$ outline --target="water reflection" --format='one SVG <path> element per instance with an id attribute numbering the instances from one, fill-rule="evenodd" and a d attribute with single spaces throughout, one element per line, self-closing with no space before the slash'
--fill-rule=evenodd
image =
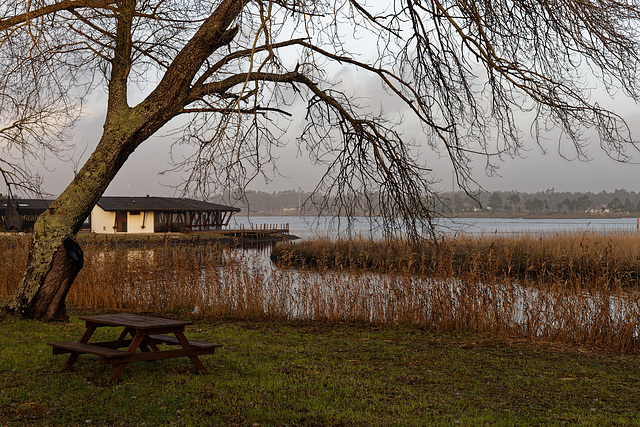
<path id="1" fill-rule="evenodd" d="M 604 232 L 636 232 L 638 225 L 636 218 L 594 218 L 577 219 L 535 219 L 513 218 L 459 218 L 455 219 L 443 218 L 435 220 L 440 232 L 451 234 L 467 233 L 474 234 L 505 233 L 526 233 L 533 234 L 558 232 L 562 231 L 571 232 L 599 231 Z M 304 239 L 316 238 L 365 237 L 381 238 L 385 235 L 380 228 L 371 227 L 370 218 L 362 217 L 354 218 L 349 234 L 347 227 L 347 221 L 343 218 L 324 217 L 270 216 L 246 216 L 238 215 L 233 217 L 230 227 L 247 227 L 257 224 L 289 225 L 290 233 Z"/>
<path id="2" fill-rule="evenodd" d="M 116 308 L 143 311 L 183 309 L 190 312 L 197 307 L 200 314 L 215 317 L 300 319 L 318 321 L 362 321 L 376 323 L 406 323 L 436 330 L 471 330 L 527 336 L 558 337 L 574 342 L 633 344 L 638 337 L 637 320 L 640 315 L 640 293 L 617 290 L 590 292 L 571 287 L 535 288 L 522 286 L 507 280 L 491 283 L 481 283 L 456 279 L 439 279 L 414 275 L 361 272 L 345 269 L 339 271 L 325 270 L 319 271 L 278 266 L 270 261 L 271 244 L 259 244 L 252 248 L 226 248 L 208 245 L 170 245 L 145 248 L 121 248 L 87 253 L 87 267 L 83 271 L 78 297 L 95 296 L 95 289 L 107 288 Z M 92 305 L 78 300 L 77 305 L 86 306 Z"/>
<path id="3" fill-rule="evenodd" d="M 232 269 L 225 272 L 225 285 L 236 290 L 232 306 L 239 311 L 255 310 L 269 317 L 302 319 L 320 321 L 363 321 L 375 323 L 407 323 L 435 329 L 454 330 L 465 329 L 505 333 L 534 337 L 564 337 L 577 342 L 602 339 L 631 343 L 639 337 L 636 319 L 640 313 L 640 299 L 637 294 L 620 291 L 592 292 L 576 289 L 524 287 L 512 282 L 483 283 L 405 275 L 366 273 L 350 271 L 314 271 L 302 269 L 280 268 L 257 252 L 252 253 L 244 251 L 238 270 Z M 214 305 L 215 297 L 208 301 Z"/>

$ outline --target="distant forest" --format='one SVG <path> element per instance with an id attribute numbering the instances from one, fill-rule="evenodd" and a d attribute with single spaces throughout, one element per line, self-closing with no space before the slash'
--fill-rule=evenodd
<path id="1" fill-rule="evenodd" d="M 563 214 L 568 215 L 626 215 L 640 212 L 640 193 L 619 188 L 612 192 L 556 192 L 553 188 L 533 193 L 510 191 L 482 192 L 472 197 L 457 191 L 453 202 L 451 192 L 440 193 L 440 200 L 436 201 L 435 207 L 446 213 L 461 214 L 518 214 L 541 215 Z M 246 201 L 231 203 L 241 209 L 243 213 L 270 215 L 316 215 L 317 211 L 310 199 L 311 194 L 303 191 L 287 190 L 289 191 L 272 192 L 246 191 Z M 216 201 L 228 202 L 219 197 Z"/>

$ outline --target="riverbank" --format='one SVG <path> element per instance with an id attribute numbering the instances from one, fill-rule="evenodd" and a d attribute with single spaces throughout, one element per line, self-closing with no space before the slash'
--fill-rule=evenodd
<path id="1" fill-rule="evenodd" d="M 199 244 L 211 244 L 224 246 L 239 247 L 249 246 L 258 244 L 284 242 L 298 240 L 297 236 L 291 234 L 276 232 L 267 234 L 234 232 L 234 230 L 225 229 L 223 232 L 213 231 L 204 231 L 185 233 L 165 233 L 143 234 L 99 234 L 87 232 L 82 232 L 78 233 L 77 238 L 80 243 L 99 245 L 115 245 L 140 247 L 145 246 L 171 245 L 188 243 L 196 245 Z"/>
<path id="2" fill-rule="evenodd" d="M 76 310 L 68 323 L 48 324 L 26 320 L 5 319 L 0 337 L 0 426 L 39 425 L 202 425 L 257 426 L 278 425 L 321 426 L 452 425 L 547 425 L 570 424 L 597 425 L 631 425 L 640 423 L 637 406 L 640 363 L 637 357 L 616 355 L 591 349 L 477 333 L 439 333 L 404 325 L 374 325 L 355 323 L 208 320 L 195 318 L 186 335 L 196 340 L 220 342 L 224 347 L 213 355 L 200 357 L 210 373 L 199 376 L 187 358 L 130 364 L 119 383 L 107 385 L 113 367 L 101 364 L 95 356 L 82 356 L 70 373 L 59 372 L 65 356 L 54 356 L 46 341 L 77 340 L 84 330 L 84 323 L 78 320 Z"/>

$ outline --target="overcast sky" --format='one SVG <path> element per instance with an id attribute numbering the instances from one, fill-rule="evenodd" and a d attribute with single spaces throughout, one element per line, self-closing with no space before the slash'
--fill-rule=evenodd
<path id="1" fill-rule="evenodd" d="M 547 154 L 531 140 L 524 136 L 527 149 L 520 158 L 506 158 L 500 163 L 499 175 L 489 177 L 485 170 L 484 159 L 480 158 L 474 163 L 474 177 L 483 188 L 489 191 L 500 190 L 514 190 L 528 192 L 543 191 L 552 187 L 557 191 L 612 191 L 617 188 L 624 188 L 631 191 L 640 191 L 640 163 L 640 155 L 636 154 L 633 162 L 623 164 L 609 159 L 600 148 L 598 139 L 592 140 L 587 151 L 590 161 L 566 160 L 559 155 L 557 141 L 549 139 L 544 147 Z M 172 174 L 158 175 L 169 167 L 169 150 L 172 138 L 156 136 L 145 142 L 133 154 L 107 190 L 105 195 L 151 195 L 172 196 L 177 194 L 173 187 L 180 182 L 179 176 Z M 279 159 L 277 163 L 281 176 L 274 176 L 269 184 L 260 178 L 250 185 L 250 190 L 269 191 L 296 190 L 300 187 L 304 191 L 312 191 L 323 173 L 321 168 L 312 166 L 305 154 L 299 155 L 294 139 L 301 126 L 304 115 L 304 108 L 294 108 L 294 121 L 290 127 L 291 140 L 287 147 L 274 153 Z M 86 116 L 77 125 L 72 143 L 75 147 L 75 158 L 85 161 L 99 139 L 104 118 L 104 95 L 96 95 L 95 100 L 85 109 Z M 358 95 L 360 103 L 367 102 L 374 111 L 384 104 L 386 110 L 392 112 L 400 106 L 385 98 L 383 90 L 365 79 L 360 78 L 346 72 L 337 77 L 343 87 Z M 34 165 L 33 170 L 44 178 L 44 191 L 57 196 L 69 183 L 73 176 L 74 164 L 49 161 L 46 168 L 40 165 Z M 440 181 L 438 187 L 449 192 L 452 187 L 452 169 L 450 161 L 425 147 L 418 155 L 431 167 Z M 635 138 L 640 140 L 640 112 L 637 105 L 621 97 L 607 101 L 611 107 L 627 118 L 631 126 L 636 127 Z M 422 135 L 418 128 L 408 124 L 407 134 L 412 134 L 417 140 Z M 564 154 L 571 155 L 567 145 L 561 147 Z M 0 193 L 6 194 L 5 184 L 0 184 Z"/>
<path id="2" fill-rule="evenodd" d="M 552 138 L 543 146 L 546 153 L 524 134 L 526 150 L 519 159 L 504 158 L 496 176 L 487 176 L 483 158 L 473 163 L 473 176 L 485 190 L 512 190 L 535 192 L 553 188 L 557 191 L 612 191 L 619 188 L 640 192 L 640 154 L 631 162 L 624 164 L 609 159 L 599 147 L 599 141 L 593 138 L 588 149 L 589 161 L 565 160 L 558 152 L 557 142 Z M 175 185 L 182 181 L 176 174 L 158 175 L 169 167 L 169 148 L 172 141 L 170 137 L 161 138 L 156 136 L 145 142 L 134 152 L 106 191 L 106 195 L 176 195 Z M 302 190 L 313 191 L 324 171 L 311 165 L 305 153 L 299 156 L 294 139 L 300 129 L 304 113 L 303 104 L 289 110 L 295 115 L 290 128 L 291 139 L 286 147 L 274 153 L 279 159 L 277 165 L 282 176 L 273 176 L 271 183 L 257 178 L 248 189 L 263 191 Z M 104 93 L 98 89 L 94 94 L 92 102 L 86 107 L 85 116 L 77 125 L 72 143 L 75 148 L 75 157 L 82 165 L 96 145 L 101 134 L 106 100 Z M 402 107 L 397 100 L 389 99 L 378 83 L 374 83 L 363 74 L 355 74 L 340 68 L 326 73 L 336 73 L 331 80 L 339 83 L 340 88 L 357 96 L 359 103 L 368 103 L 374 111 L 382 106 L 391 113 Z M 44 191 L 55 195 L 60 194 L 73 178 L 74 163 L 50 161 L 45 166 L 34 164 L 32 170 L 42 175 Z M 613 109 L 627 119 L 632 128 L 637 128 L 633 136 L 640 141 L 640 108 L 620 94 L 613 98 L 595 93 L 593 99 Z M 438 188 L 449 192 L 452 187 L 452 167 L 450 161 L 425 147 L 422 152 L 416 153 L 435 174 L 440 181 Z M 357 37 L 349 43 L 357 43 L 355 51 L 364 56 L 377 54 L 376 44 Z M 420 141 L 420 130 L 409 123 L 406 133 Z M 571 157 L 569 148 L 563 145 L 562 152 Z M 0 185 L 0 193 L 7 194 L 3 181 Z M 523 122 L 523 130 L 527 130 L 528 124 Z M 131 99 L 132 104 L 141 99 Z M 386 7 L 387 2 L 378 2 Z M 299 58 L 290 58 L 293 62 Z"/>

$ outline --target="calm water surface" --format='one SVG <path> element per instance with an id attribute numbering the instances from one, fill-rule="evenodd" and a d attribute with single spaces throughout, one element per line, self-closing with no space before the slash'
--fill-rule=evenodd
<path id="1" fill-rule="evenodd" d="M 638 218 L 599 218 L 577 219 L 534 219 L 512 218 L 464 218 L 462 219 L 441 219 L 439 223 L 441 231 L 448 233 L 468 233 L 477 234 L 500 233 L 537 233 L 566 231 L 570 232 L 603 231 L 628 232 L 637 231 Z M 329 217 L 311 217 L 303 218 L 296 216 L 256 216 L 236 215 L 230 223 L 230 227 L 234 228 L 243 226 L 247 228 L 265 225 L 284 225 L 289 224 L 290 233 L 304 239 L 319 237 L 349 237 L 348 223 L 344 218 L 336 219 Z M 382 231 L 375 226 L 371 226 L 367 218 L 361 217 L 355 219 L 351 229 L 351 236 L 365 236 L 382 237 Z"/>

